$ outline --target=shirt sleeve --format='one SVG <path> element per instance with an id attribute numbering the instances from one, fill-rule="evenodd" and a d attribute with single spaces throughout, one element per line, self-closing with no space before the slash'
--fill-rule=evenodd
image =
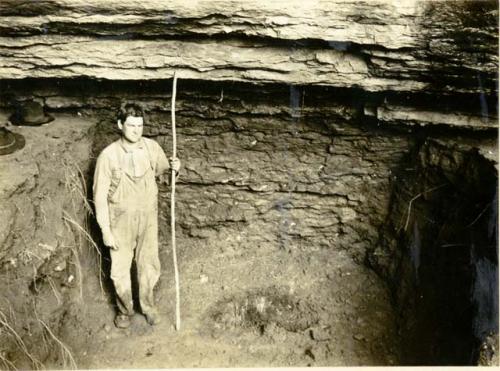
<path id="1" fill-rule="evenodd" d="M 94 200 L 97 221 L 103 233 L 110 232 L 110 221 L 109 214 L 108 197 L 111 181 L 111 175 L 110 162 L 108 157 L 105 153 L 101 153 L 97 160 L 94 176 L 93 188 Z"/>
<path id="2" fill-rule="evenodd" d="M 156 171 L 156 175 L 158 176 L 163 174 L 169 170 L 170 168 L 169 162 L 167 158 L 165 153 L 162 148 L 157 142 L 156 144 L 156 164 L 157 162 Z"/>

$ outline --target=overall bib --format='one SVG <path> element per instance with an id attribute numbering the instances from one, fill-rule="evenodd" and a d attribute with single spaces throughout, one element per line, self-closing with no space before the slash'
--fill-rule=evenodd
<path id="1" fill-rule="evenodd" d="M 136 263 L 138 279 L 140 305 L 143 313 L 151 312 L 154 307 L 153 289 L 160 276 L 160 264 L 158 248 L 158 223 L 157 200 L 158 189 L 156 183 L 154 166 L 149 155 L 150 165 L 143 175 L 137 176 L 130 175 L 124 170 L 124 166 L 119 169 L 113 170 L 112 182 L 118 182 L 115 191 L 109 198 L 110 228 L 119 250 L 110 250 L 111 258 L 111 275 L 117 294 L 117 304 L 119 313 L 129 315 L 134 314 L 131 285 L 131 267 L 134 257 Z"/>

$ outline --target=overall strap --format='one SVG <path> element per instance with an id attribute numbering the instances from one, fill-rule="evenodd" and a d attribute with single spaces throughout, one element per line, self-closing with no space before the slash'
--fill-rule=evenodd
<path id="1" fill-rule="evenodd" d="M 156 162 L 154 161 L 153 160 L 149 146 L 146 139 L 143 138 L 143 142 L 145 147 L 148 154 L 148 156 L 151 168 L 152 169 L 154 174 L 156 174 Z"/>
<path id="2" fill-rule="evenodd" d="M 120 172 L 125 168 L 124 164 L 125 158 L 122 154 L 121 156 L 121 150 L 122 152 L 121 146 L 119 142 L 116 142 L 116 147 L 117 147 L 115 151 L 113 151 L 114 157 L 115 157 L 115 161 L 114 161 L 118 167 L 117 170 L 121 171 Z"/>

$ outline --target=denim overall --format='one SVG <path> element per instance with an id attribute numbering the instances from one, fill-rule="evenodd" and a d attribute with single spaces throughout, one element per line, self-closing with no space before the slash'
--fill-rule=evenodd
<path id="1" fill-rule="evenodd" d="M 133 306 L 131 284 L 131 267 L 134 257 L 136 263 L 139 288 L 139 298 L 142 312 L 146 314 L 154 308 L 153 289 L 160 276 L 160 264 L 158 248 L 158 221 L 157 200 L 158 190 L 155 178 L 155 165 L 145 142 L 142 143 L 148 153 L 150 166 L 148 166 L 144 173 L 137 176 L 127 173 L 122 160 L 121 168 L 112 170 L 110 193 L 108 198 L 109 204 L 110 227 L 119 250 L 110 250 L 111 258 L 111 275 L 117 294 L 117 304 L 120 313 L 130 315 L 134 313 Z M 129 156 L 134 154 L 128 153 L 123 157 L 123 161 Z"/>

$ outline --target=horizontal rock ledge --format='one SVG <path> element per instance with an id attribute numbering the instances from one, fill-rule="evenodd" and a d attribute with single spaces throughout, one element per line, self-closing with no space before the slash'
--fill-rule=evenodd
<path id="1" fill-rule="evenodd" d="M 348 122 L 365 124 L 369 126 L 385 125 L 393 127 L 416 126 L 437 126 L 482 131 L 496 130 L 498 123 L 495 97 L 481 99 L 473 94 L 447 96 L 443 94 L 405 93 L 396 94 L 390 92 L 368 93 L 346 88 L 342 89 L 314 86 L 289 86 L 281 84 L 256 84 L 180 79 L 178 85 L 176 111 L 178 115 L 195 116 L 204 120 L 225 120 L 230 116 L 232 125 L 244 125 L 245 120 L 270 119 L 278 120 L 285 126 L 292 120 L 311 120 L 317 122 Z M 149 81 L 124 80 L 116 81 L 85 79 L 23 79 L 18 80 L 2 80 L 3 90 L 0 94 L 0 107 L 11 112 L 15 102 L 33 98 L 41 103 L 51 112 L 59 111 L 95 109 L 105 112 L 117 106 L 122 98 L 141 102 L 149 113 L 170 112 L 172 79 Z"/>
<path id="2" fill-rule="evenodd" d="M 171 1 L 97 0 L 84 1 L 78 0 L 58 0 L 27 2 L 12 0 L 3 0 L 0 4 L 0 14 L 2 18 L 0 32 L 5 33 L 21 32 L 31 34 L 69 31 L 79 28 L 79 34 L 107 34 L 111 29 L 113 33 L 132 31 L 144 35 L 202 34 L 207 35 L 239 33 L 248 36 L 267 37 L 292 40 L 301 39 L 316 39 L 364 44 L 375 44 L 391 49 L 414 47 L 422 45 L 420 34 L 419 25 L 427 7 L 426 3 L 413 0 L 395 2 L 389 1 L 352 1 L 340 0 L 325 2 L 292 0 L 288 1 L 195 1 L 175 0 Z"/>
<path id="3" fill-rule="evenodd" d="M 442 125 L 452 127 L 458 127 L 470 129 L 496 129 L 498 125 L 498 117 L 485 115 L 479 115 L 467 114 L 460 112 L 442 112 L 434 110 L 429 110 L 421 109 L 410 106 L 393 105 L 389 104 L 384 104 L 377 107 L 365 107 L 365 115 L 375 117 L 380 123 L 427 126 L 428 125 Z"/>
<path id="4" fill-rule="evenodd" d="M 258 83 L 271 83 L 313 85 L 327 85 L 339 87 L 359 87 L 367 91 L 393 90 L 398 91 L 412 91 L 425 89 L 428 85 L 421 81 L 376 77 L 371 74 L 370 67 L 365 60 L 356 55 L 333 49 L 293 49 L 260 45 L 247 45 L 241 42 L 221 43 L 211 41 L 199 42 L 135 40 L 99 40 L 83 37 L 68 38 L 63 36 L 38 36 L 21 39 L 0 38 L 0 79 L 88 77 L 113 80 L 146 80 L 170 78 L 176 69 L 180 78 L 219 81 L 225 80 Z"/>
<path id="5" fill-rule="evenodd" d="M 117 1 L 43 0 L 35 2 L 5 0 L 0 3 L 0 32 L 0 78 L 51 77 L 90 77 L 113 80 L 132 79 L 161 79 L 171 75 L 174 68 L 186 79 L 317 85 L 358 88 L 368 91 L 422 91 L 496 94 L 498 62 L 498 4 L 494 1 L 462 1 L 458 2 L 407 0 L 398 2 L 388 1 L 359 1 L 300 2 L 295 0 L 284 2 L 240 1 L 188 2 L 179 0 L 142 2 L 129 0 Z"/>

